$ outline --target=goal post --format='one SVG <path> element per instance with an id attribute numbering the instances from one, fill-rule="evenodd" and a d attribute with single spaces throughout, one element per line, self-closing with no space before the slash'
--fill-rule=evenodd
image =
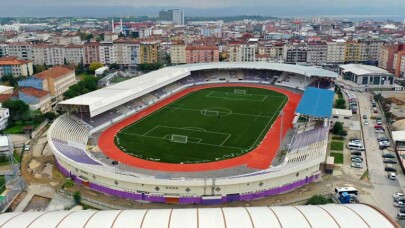
<path id="1" fill-rule="evenodd" d="M 184 135 L 180 135 L 172 134 L 171 137 L 170 141 L 172 142 L 179 143 L 187 143 L 188 141 L 188 137 Z"/>
<path id="2" fill-rule="evenodd" d="M 219 116 L 219 111 L 209 110 L 205 110 L 203 111 L 204 115 L 209 116 Z"/>
<path id="3" fill-rule="evenodd" d="M 234 89 L 234 94 L 246 94 L 246 90 L 236 89 Z"/>

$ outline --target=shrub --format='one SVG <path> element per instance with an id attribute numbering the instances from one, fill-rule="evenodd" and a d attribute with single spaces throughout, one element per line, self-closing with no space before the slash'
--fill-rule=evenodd
<path id="1" fill-rule="evenodd" d="M 65 181 L 65 182 L 62 186 L 63 189 L 73 187 L 74 186 L 74 182 L 72 180 L 69 180 Z"/>
<path id="2" fill-rule="evenodd" d="M 73 198 L 76 204 L 80 204 L 81 202 L 81 193 L 79 191 L 75 191 L 73 195 Z"/>
<path id="3" fill-rule="evenodd" d="M 333 203 L 333 200 L 325 197 L 321 195 L 316 195 L 312 196 L 308 201 L 307 204 L 310 205 L 322 205 L 330 203 Z"/>

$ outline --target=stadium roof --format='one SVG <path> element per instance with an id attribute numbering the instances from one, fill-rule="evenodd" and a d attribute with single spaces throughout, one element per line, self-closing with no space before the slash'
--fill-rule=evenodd
<path id="1" fill-rule="evenodd" d="M 296 65 L 280 64 L 276 63 L 254 62 L 232 63 L 219 63 L 207 63 L 180 65 L 171 67 L 168 67 L 139 76 L 114 85 L 97 90 L 59 103 L 57 108 L 61 110 L 68 110 L 74 107 L 81 106 L 86 106 L 86 111 L 90 112 L 90 117 L 95 116 L 125 103 L 135 99 L 190 75 L 192 71 L 222 69 L 257 69 L 283 71 L 305 75 L 308 77 L 314 76 L 336 78 L 337 77 L 336 73 L 319 68 Z"/>
<path id="2" fill-rule="evenodd" d="M 266 227 L 317 227 L 322 228 L 326 227 L 330 228 L 347 227 L 374 227 L 378 228 L 399 227 L 399 225 L 380 211 L 370 206 L 361 204 L 349 204 L 343 205 L 330 204 L 317 206 L 308 205 L 304 206 L 247 207 L 217 208 L 164 209 L 109 211 L 95 211 L 91 210 L 81 211 L 62 211 L 10 213 L 5 213 L 0 215 L 0 227 L 6 228 L 11 227 L 59 227 L 63 228 L 78 227 L 141 227 L 145 228 L 170 227 L 217 227 L 215 228 L 228 227 L 244 228 L 253 227 L 257 228 Z"/>
<path id="3" fill-rule="evenodd" d="M 302 115 L 320 118 L 331 118 L 332 114 L 333 101 L 334 97 L 334 91 L 310 87 L 305 90 L 305 91 L 303 96 L 297 108 L 296 112 Z"/>
<path id="4" fill-rule="evenodd" d="M 344 64 L 346 65 L 341 65 L 338 67 L 342 68 L 344 72 L 351 72 L 357 75 L 368 75 L 375 74 L 392 75 L 392 74 L 385 70 L 374 66 L 369 65 L 355 64 Z"/>

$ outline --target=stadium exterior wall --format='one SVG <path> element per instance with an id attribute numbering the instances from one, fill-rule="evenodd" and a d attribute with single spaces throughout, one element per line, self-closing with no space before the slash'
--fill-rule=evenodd
<path id="1" fill-rule="evenodd" d="M 57 165 L 63 174 L 72 178 L 77 184 L 81 184 L 98 191 L 126 198 L 138 200 L 144 200 L 152 202 L 165 202 L 166 197 L 179 197 L 179 203 L 187 204 L 192 203 L 212 204 L 240 200 L 251 200 L 290 191 L 294 189 L 317 180 L 320 176 L 319 167 L 320 162 L 315 160 L 300 166 L 292 167 L 288 169 L 261 175 L 216 179 L 214 190 L 212 190 L 212 179 L 207 180 L 195 179 L 182 180 L 164 179 L 138 178 L 100 170 L 93 170 L 83 165 L 74 162 L 69 159 L 63 158 L 57 156 Z M 215 196 L 220 196 L 220 199 L 215 199 L 203 200 L 203 196 L 210 195 L 214 191 Z M 188 187 L 189 192 L 185 191 Z M 159 187 L 159 191 L 155 190 Z"/>

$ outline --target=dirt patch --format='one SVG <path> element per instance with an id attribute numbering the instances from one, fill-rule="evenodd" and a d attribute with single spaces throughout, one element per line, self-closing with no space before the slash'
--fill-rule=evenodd
<path id="1" fill-rule="evenodd" d="M 6 212 L 10 212 L 15 211 L 15 210 L 22 200 L 26 197 L 27 193 L 26 191 L 22 191 L 15 199 L 10 205 L 8 209 L 7 208 Z"/>
<path id="2" fill-rule="evenodd" d="M 36 195 L 34 195 L 28 204 L 24 209 L 23 211 L 25 212 L 30 211 L 44 211 L 47 207 L 51 201 L 51 199 L 49 198 L 44 197 Z"/>

